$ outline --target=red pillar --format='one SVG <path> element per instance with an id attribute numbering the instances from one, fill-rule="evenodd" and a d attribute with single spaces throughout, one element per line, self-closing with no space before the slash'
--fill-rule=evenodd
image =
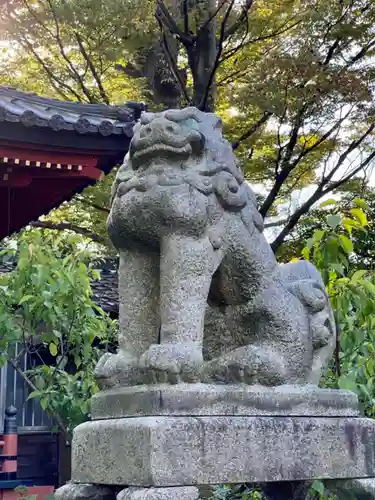
<path id="1" fill-rule="evenodd" d="M 2 466 L 2 472 L 10 474 L 15 476 L 17 472 L 17 464 L 18 442 L 17 428 L 16 417 L 17 411 L 15 407 L 10 406 L 5 412 L 3 439 L 2 451 L 2 455 L 6 456 L 11 457 L 3 461 Z"/>

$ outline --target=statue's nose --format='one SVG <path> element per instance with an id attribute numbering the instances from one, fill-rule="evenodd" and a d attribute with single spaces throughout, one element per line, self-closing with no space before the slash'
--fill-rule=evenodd
<path id="1" fill-rule="evenodd" d="M 143 138 L 152 137 L 156 140 L 175 136 L 180 134 L 181 132 L 180 126 L 178 124 L 164 118 L 155 119 L 151 122 L 142 126 L 140 130 L 140 137 Z"/>

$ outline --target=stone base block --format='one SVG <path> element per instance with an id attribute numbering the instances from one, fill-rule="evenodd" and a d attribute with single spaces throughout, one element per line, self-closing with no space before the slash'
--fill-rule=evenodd
<path id="1" fill-rule="evenodd" d="M 56 491 L 53 498 L 56 500 L 116 500 L 115 490 L 112 488 L 99 486 L 91 484 L 76 484 L 70 483 L 63 486 Z"/>
<path id="2" fill-rule="evenodd" d="M 91 411 L 93 419 L 121 418 L 131 416 L 150 416 L 157 415 L 176 416 L 180 415 L 195 416 L 230 415 L 263 416 L 354 416 L 358 416 L 358 398 L 353 392 L 343 390 L 321 389 L 313 385 L 307 386 L 287 385 L 276 387 L 238 385 L 186 384 L 166 385 L 145 385 L 129 387 L 120 387 L 99 393 L 92 398 Z"/>
<path id="3" fill-rule="evenodd" d="M 170 488 L 129 488 L 124 490 L 117 495 L 116 500 L 198 500 L 199 496 L 199 490 L 195 487 L 172 487 Z"/>
<path id="4" fill-rule="evenodd" d="M 303 481 L 319 478 L 363 478 L 375 476 L 375 421 L 363 418 L 264 417 L 217 417 L 147 417 L 104 420 L 85 423 L 75 429 L 72 451 L 73 482 L 145 487 L 150 486 L 160 487 L 190 485 L 253 482 Z"/>

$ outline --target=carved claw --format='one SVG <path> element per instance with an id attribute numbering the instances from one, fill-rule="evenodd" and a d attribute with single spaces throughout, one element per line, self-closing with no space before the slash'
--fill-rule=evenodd
<path id="1" fill-rule="evenodd" d="M 270 386 L 271 385 L 279 385 L 285 383 L 287 375 L 286 371 L 279 356 L 270 350 L 255 346 L 243 346 L 221 357 L 206 363 L 204 369 L 203 382 L 241 383 L 250 385 L 259 384 Z"/>
<path id="2" fill-rule="evenodd" d="M 203 362 L 202 350 L 194 344 L 154 344 L 141 356 L 140 363 L 141 367 L 151 383 L 165 383 L 176 384 L 182 382 L 194 383 L 200 381 Z"/>
<path id="3" fill-rule="evenodd" d="M 100 388 L 103 389 L 114 387 L 116 385 L 123 385 L 125 386 L 139 384 L 142 376 L 138 361 L 137 359 L 128 353 L 120 351 L 119 353 L 115 354 L 105 353 L 100 359 L 95 369 L 95 377 Z"/>

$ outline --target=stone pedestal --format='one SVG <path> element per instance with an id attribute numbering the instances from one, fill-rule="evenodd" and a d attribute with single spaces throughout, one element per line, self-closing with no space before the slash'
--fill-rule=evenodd
<path id="1" fill-rule="evenodd" d="M 250 417 L 244 416 L 218 417 L 137 417 L 97 421 L 84 424 L 76 429 L 73 447 L 73 481 L 77 483 L 91 483 L 140 486 L 172 486 L 227 483 L 287 481 L 333 478 L 362 478 L 375 476 L 375 422 L 369 419 L 356 418 L 292 417 Z"/>
<path id="2" fill-rule="evenodd" d="M 180 384 L 174 385 L 142 385 L 131 387 L 119 387 L 99 393 L 92 398 L 91 411 L 93 420 L 143 416 L 295 416 L 325 417 L 358 416 L 358 399 L 354 393 L 344 390 L 320 389 L 313 385 L 300 386 L 296 385 L 286 385 L 275 387 L 271 387 L 230 384 L 217 385 L 213 384 Z"/>
<path id="3" fill-rule="evenodd" d="M 57 500 L 83 500 L 87 498 L 102 500 L 196 500 L 199 495 L 196 486 L 246 482 L 267 483 L 264 490 L 270 499 L 286 499 L 297 488 L 302 499 L 309 482 L 315 479 L 334 479 L 367 478 L 375 476 L 375 421 L 358 417 L 356 396 L 346 391 L 321 390 L 313 386 L 287 386 L 270 389 L 260 387 L 192 384 L 180 386 L 161 385 L 114 389 L 95 396 L 92 406 L 93 421 L 82 424 L 75 429 L 72 450 L 72 484 L 58 491 L 56 496 Z M 97 496 L 83 496 L 89 490 Z M 277 486 L 276 482 L 282 482 L 282 487 Z"/>

